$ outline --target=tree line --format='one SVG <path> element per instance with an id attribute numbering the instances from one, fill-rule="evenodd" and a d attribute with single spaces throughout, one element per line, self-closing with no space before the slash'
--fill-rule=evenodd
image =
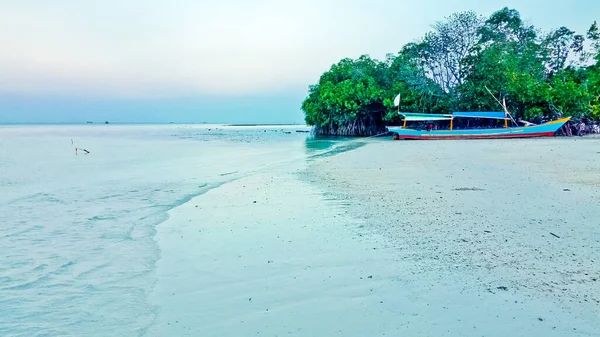
<path id="1" fill-rule="evenodd" d="M 598 119 L 600 115 L 600 29 L 595 21 L 584 34 L 579 34 L 563 26 L 548 32 L 542 32 L 522 20 L 519 11 L 512 9 L 504 8 L 485 18 L 472 11 L 455 13 L 433 24 L 431 31 L 415 42 L 406 44 L 397 54 L 388 54 L 385 60 L 376 60 L 364 54 L 357 59 L 342 59 L 321 76 L 318 83 L 310 86 L 308 95 L 302 104 L 306 123 L 314 127 L 317 134 L 326 135 L 365 136 L 386 132 L 385 125 L 399 124 L 399 116 L 393 102 L 395 96 L 401 94 L 400 110 L 405 112 L 446 113 L 453 111 L 501 111 L 495 96 L 505 98 L 508 109 L 515 117 L 533 121 L 566 117 Z"/>

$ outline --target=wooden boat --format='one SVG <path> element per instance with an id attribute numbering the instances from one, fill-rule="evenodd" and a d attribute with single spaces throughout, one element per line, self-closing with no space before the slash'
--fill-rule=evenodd
<path id="1" fill-rule="evenodd" d="M 565 118 L 538 125 L 509 127 L 509 120 L 516 124 L 507 112 L 455 112 L 451 114 L 430 114 L 408 113 L 400 113 L 404 120 L 404 125 L 401 127 L 388 127 L 388 131 L 392 133 L 395 139 L 412 139 L 431 140 L 454 139 L 484 139 L 507 138 L 548 137 L 553 135 L 571 118 Z M 485 119 L 504 120 L 504 127 L 496 128 L 477 128 L 453 129 L 454 120 L 458 118 Z M 437 130 L 428 128 L 422 129 L 412 129 L 406 127 L 407 122 L 425 122 L 431 126 L 434 122 L 449 121 L 449 129 Z"/>

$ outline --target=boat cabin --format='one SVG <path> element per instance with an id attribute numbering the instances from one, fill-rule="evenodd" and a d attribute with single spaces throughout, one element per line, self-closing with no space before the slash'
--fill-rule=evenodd
<path id="1" fill-rule="evenodd" d="M 432 129 L 430 128 L 448 130 L 478 128 L 508 128 L 510 119 L 505 112 L 454 112 L 451 114 L 437 114 L 415 113 L 400 113 L 403 119 L 403 128 L 406 129 L 409 122 L 417 130 L 428 129 Z"/>

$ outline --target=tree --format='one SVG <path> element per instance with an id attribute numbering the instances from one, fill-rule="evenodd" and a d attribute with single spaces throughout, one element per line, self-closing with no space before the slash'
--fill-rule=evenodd
<path id="1" fill-rule="evenodd" d="M 483 23 L 483 18 L 471 11 L 452 14 L 443 21 L 438 21 L 432 26 L 434 30 L 426 34 L 420 43 L 416 45 L 419 52 L 417 56 L 421 58 L 423 67 L 427 73 L 441 88 L 444 92 L 449 93 L 458 85 L 462 84 L 464 80 L 462 73 L 462 60 L 470 53 L 471 49 L 478 41 L 478 32 Z"/>
<path id="2" fill-rule="evenodd" d="M 502 42 L 500 43 L 512 42 L 516 44 L 517 46 L 524 45 L 536 39 L 537 35 L 533 26 L 526 25 L 521 19 L 520 14 L 517 10 L 506 7 L 492 14 L 479 31 L 480 38 L 479 43 L 484 44 L 490 42 Z"/>
<path id="3" fill-rule="evenodd" d="M 582 116 L 591 114 L 590 103 L 593 98 L 587 86 L 587 78 L 585 70 L 580 69 L 567 68 L 558 71 L 552 78 L 550 82 L 550 101 L 553 108 L 569 116 L 582 117 Z"/>
<path id="4" fill-rule="evenodd" d="M 310 87 L 307 99 L 303 102 L 302 107 L 305 113 L 305 120 L 308 125 L 314 125 L 319 134 L 330 135 L 363 136 L 384 132 L 385 128 L 383 118 L 387 110 L 383 103 L 385 96 L 386 64 L 372 59 L 364 54 L 358 60 L 344 59 L 337 64 L 332 66 L 330 70 L 322 75 L 318 84 Z"/>
<path id="5" fill-rule="evenodd" d="M 397 94 L 401 94 L 400 109 L 404 111 L 431 113 L 441 112 L 449 108 L 449 98 L 438 83 L 428 76 L 427 72 L 424 67 L 424 61 L 421 57 L 423 45 L 419 43 L 412 43 L 407 45 L 399 52 L 398 56 L 392 59 L 389 63 L 388 72 L 391 84 L 391 92 L 389 92 L 389 99 L 385 102 L 387 107 L 392 108 L 393 106 L 391 98 L 395 97 Z M 395 110 L 390 110 L 385 119 L 387 121 L 393 121 L 398 116 Z"/>
<path id="6" fill-rule="evenodd" d="M 600 118 L 600 31 L 596 21 L 591 26 L 586 35 L 591 42 L 593 50 L 592 55 L 596 61 L 596 64 L 592 65 L 587 68 L 588 87 L 592 98 L 590 105 L 591 114 L 594 119 Z"/>
<path id="7" fill-rule="evenodd" d="M 550 77 L 553 74 L 564 68 L 569 55 L 573 49 L 578 50 L 582 49 L 582 45 L 581 36 L 578 37 L 577 42 L 575 39 L 575 32 L 565 27 L 560 27 L 549 34 L 543 41 L 543 45 L 546 49 L 545 51 L 547 55 L 547 66 Z"/>
<path id="8" fill-rule="evenodd" d="M 388 54 L 383 62 L 364 55 L 355 60 L 343 59 L 322 75 L 318 83 L 309 87 L 309 95 L 302 104 L 307 124 L 315 126 L 316 133 L 330 135 L 373 135 L 385 131 L 385 125 L 399 123 L 398 109 L 409 112 L 434 113 L 447 113 L 455 109 L 466 111 L 496 111 L 501 109 L 494 96 L 506 97 L 507 107 L 516 117 L 535 120 L 544 116 L 554 118 L 561 116 L 588 117 L 600 118 L 600 30 L 595 22 L 583 37 L 566 27 L 560 27 L 542 35 L 537 33 L 535 27 L 524 22 L 516 9 L 502 8 L 485 20 L 474 12 L 456 13 L 432 25 L 432 31 L 416 42 L 407 44 L 396 54 Z M 399 107 L 394 106 L 393 99 L 399 93 L 401 98 Z M 585 63 L 586 59 L 594 59 L 594 64 Z M 591 44 L 591 52 L 585 47 Z M 577 55 L 581 62 L 575 62 Z"/>
<path id="9" fill-rule="evenodd" d="M 474 53 L 465 59 L 463 69 L 466 83 L 459 88 L 460 96 L 460 107 L 467 110 L 496 110 L 500 109 L 494 98 L 489 94 L 488 89 L 507 98 L 509 107 L 517 116 L 529 118 L 536 117 L 542 114 L 543 109 L 540 108 L 547 96 L 547 88 L 542 47 L 532 26 L 528 26 L 521 20 L 520 15 L 516 10 L 505 8 L 492 14 L 479 31 L 479 40 L 473 49 Z"/>
<path id="10" fill-rule="evenodd" d="M 599 29 L 596 21 L 594 21 L 594 22 L 589 29 L 587 33 L 587 36 L 590 41 L 592 41 L 592 45 L 594 49 L 598 52 L 600 51 L 600 29 Z"/>

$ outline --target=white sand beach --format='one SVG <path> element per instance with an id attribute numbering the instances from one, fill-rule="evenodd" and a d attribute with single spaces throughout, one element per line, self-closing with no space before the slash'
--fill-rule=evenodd
<path id="1" fill-rule="evenodd" d="M 551 138 L 547 139 L 503 141 L 413 142 L 376 142 L 352 152 L 326 159 L 311 166 L 309 173 L 316 181 L 327 182 L 329 188 L 353 202 L 352 213 L 365 219 L 373 232 L 386 239 L 386 245 L 412 267 L 411 272 L 418 276 L 415 282 L 438 286 L 445 283 L 452 285 L 444 297 L 460 293 L 454 304 L 468 303 L 468 295 L 481 297 L 475 304 L 479 311 L 492 313 L 498 311 L 490 300 L 510 296 L 514 303 L 506 302 L 503 306 L 518 317 L 531 316 L 530 332 L 524 332 L 511 320 L 506 320 L 501 330 L 506 335 L 551 335 L 547 327 L 566 335 L 596 335 L 600 329 L 600 198 L 600 140 L 596 138 Z M 537 323 L 534 312 L 527 306 L 537 302 L 543 310 Z"/>
<path id="2" fill-rule="evenodd" d="M 397 142 L 374 140 L 356 150 L 316 160 L 304 168 L 269 170 L 224 185 L 210 191 L 171 211 L 169 220 L 159 226 L 157 236 L 162 258 L 158 261 L 154 294 L 159 313 L 156 336 L 285 336 L 591 336 L 600 334 L 600 199 L 600 141 L 593 139 L 545 139 L 519 141 Z"/>

